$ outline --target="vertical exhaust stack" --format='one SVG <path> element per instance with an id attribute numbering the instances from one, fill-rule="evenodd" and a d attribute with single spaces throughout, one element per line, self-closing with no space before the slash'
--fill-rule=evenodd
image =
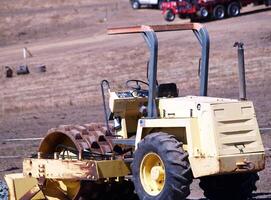
<path id="1" fill-rule="evenodd" d="M 246 93 L 246 87 L 245 70 L 244 52 L 243 44 L 244 45 L 242 42 L 235 42 L 234 47 L 237 47 L 238 60 L 238 64 L 239 80 L 239 96 L 240 100 L 247 100 Z"/>

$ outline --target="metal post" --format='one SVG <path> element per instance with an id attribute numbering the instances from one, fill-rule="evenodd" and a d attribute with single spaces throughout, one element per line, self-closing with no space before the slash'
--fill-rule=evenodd
<path id="1" fill-rule="evenodd" d="M 208 31 L 203 26 L 198 32 L 200 37 L 201 51 L 202 51 L 201 56 L 200 75 L 200 96 L 207 96 L 208 94 L 208 80 L 209 62 L 209 55 L 210 41 Z"/>
<path id="2" fill-rule="evenodd" d="M 239 96 L 240 100 L 246 100 L 246 87 L 245 70 L 244 52 L 243 44 L 244 45 L 242 42 L 235 42 L 234 47 L 238 47 L 237 49 L 238 59 L 238 63 L 239 81 Z"/>
<path id="3" fill-rule="evenodd" d="M 102 80 L 100 86 L 101 86 L 102 96 L 103 105 L 104 111 L 104 117 L 106 125 L 107 131 L 106 130 L 106 135 L 110 135 L 111 136 L 112 134 L 110 130 L 108 119 L 108 116 L 106 107 L 105 96 L 104 92 L 105 86 L 106 86 L 108 90 L 110 89 L 109 82 L 106 80 Z"/>
<path id="4" fill-rule="evenodd" d="M 199 30 L 193 30 L 193 31 L 199 42 L 201 46 L 201 54 L 199 70 L 200 82 L 200 96 L 207 96 L 208 94 L 208 80 L 209 62 L 209 56 L 210 40 L 208 32 L 206 28 L 204 27 L 203 27 Z"/>
<path id="5" fill-rule="evenodd" d="M 147 107 L 148 113 L 148 118 L 157 118 L 156 98 L 157 94 L 157 85 L 156 87 L 157 79 L 157 67 L 158 47 L 158 42 L 157 37 L 154 31 L 145 31 L 143 34 L 143 36 L 150 50 L 150 57 L 148 65 L 148 80 L 149 86 L 148 105 L 148 109 Z"/>

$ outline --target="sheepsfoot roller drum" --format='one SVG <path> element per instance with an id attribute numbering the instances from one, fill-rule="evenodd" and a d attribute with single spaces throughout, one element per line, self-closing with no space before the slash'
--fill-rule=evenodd
<path id="1" fill-rule="evenodd" d="M 25 177 L 32 181 L 32 187 L 28 186 L 25 193 L 16 193 L 16 189 L 13 193 L 18 196 L 19 194 L 21 200 L 42 198 L 49 199 L 77 199 L 80 197 L 86 197 L 86 199 L 99 199 L 107 195 L 116 199 L 133 199 L 136 197 L 133 192 L 133 187 L 132 183 L 124 178 L 130 173 L 129 166 L 123 161 L 124 156 L 129 156 L 130 151 L 123 153 L 118 147 L 118 153 L 114 152 L 114 147 L 112 143 L 112 137 L 106 135 L 106 129 L 98 124 L 87 124 L 83 126 L 61 126 L 55 129 L 51 129 L 42 141 L 39 147 L 37 158 L 29 158 L 24 160 L 23 165 L 23 176 L 21 178 Z M 12 182 L 12 177 L 5 178 L 11 182 Z M 109 194 L 111 189 L 112 194 Z M 113 194 L 113 192 L 119 191 Z"/>

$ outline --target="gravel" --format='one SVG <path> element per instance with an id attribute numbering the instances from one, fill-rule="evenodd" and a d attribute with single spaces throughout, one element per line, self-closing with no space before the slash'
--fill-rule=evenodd
<path id="1" fill-rule="evenodd" d="M 1 180 L 0 181 L 0 199 L 3 200 L 8 200 L 8 188 L 5 182 Z"/>

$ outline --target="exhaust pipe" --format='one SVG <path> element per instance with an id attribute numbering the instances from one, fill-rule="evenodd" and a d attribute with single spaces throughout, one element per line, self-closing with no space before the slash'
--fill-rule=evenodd
<path id="1" fill-rule="evenodd" d="M 245 70 L 244 52 L 243 44 L 244 45 L 242 42 L 235 42 L 234 45 L 234 47 L 237 47 L 238 63 L 239 81 L 239 99 L 242 100 L 247 100 L 246 93 L 246 87 Z"/>

